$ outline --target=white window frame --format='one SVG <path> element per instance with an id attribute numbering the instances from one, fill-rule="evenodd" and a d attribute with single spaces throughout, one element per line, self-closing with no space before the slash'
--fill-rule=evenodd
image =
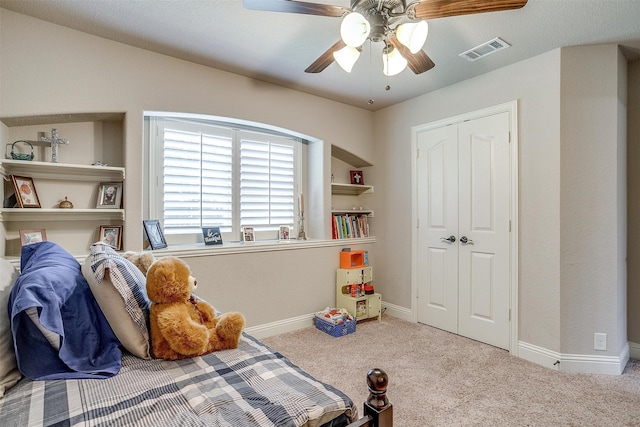
<path id="1" fill-rule="evenodd" d="M 306 141 L 296 134 L 282 131 L 269 126 L 216 117 L 175 113 L 145 112 L 145 151 L 147 162 L 145 169 L 147 180 L 145 184 L 146 204 L 144 211 L 145 218 L 159 219 L 164 230 L 163 190 L 164 186 L 163 177 L 163 135 L 161 131 L 164 127 L 165 122 L 179 122 L 226 128 L 233 130 L 234 134 L 241 132 L 255 132 L 294 140 L 293 144 L 294 150 L 294 219 L 293 224 L 278 224 L 292 226 L 292 235 L 297 232 L 297 223 L 298 211 L 297 198 L 299 194 L 304 193 L 305 183 L 302 179 L 305 175 L 303 168 L 305 163 L 304 158 L 307 154 L 307 146 Z M 240 233 L 242 225 L 252 226 L 252 224 L 240 224 L 239 193 L 234 199 L 232 223 L 232 232 L 223 233 L 223 242 L 236 242 L 240 240 Z M 190 244 L 202 242 L 202 233 L 188 232 L 182 233 L 165 229 L 165 238 L 169 244 Z M 256 231 L 256 240 L 276 240 L 279 226 L 273 225 L 274 229 L 265 231 Z M 240 190 L 240 171 L 235 167 L 233 178 L 234 193 Z M 239 155 L 240 147 L 239 141 L 234 141 L 234 156 Z"/>

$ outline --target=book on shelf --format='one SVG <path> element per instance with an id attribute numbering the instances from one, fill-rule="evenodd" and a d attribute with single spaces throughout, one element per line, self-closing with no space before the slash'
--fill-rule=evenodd
<path id="1" fill-rule="evenodd" d="M 369 231 L 368 216 L 365 214 L 357 213 L 335 214 L 332 217 L 332 239 L 339 239 L 360 238 L 369 237 Z"/>

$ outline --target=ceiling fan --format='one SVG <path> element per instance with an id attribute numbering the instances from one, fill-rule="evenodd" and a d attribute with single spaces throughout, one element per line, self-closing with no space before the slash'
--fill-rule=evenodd
<path id="1" fill-rule="evenodd" d="M 244 0 L 244 8 L 254 10 L 304 14 L 343 18 L 341 26 L 341 38 L 306 69 L 306 73 L 319 73 L 335 61 L 346 71 L 350 72 L 358 58 L 362 49 L 362 45 L 367 39 L 373 42 L 384 42 L 383 53 L 383 73 L 388 76 L 398 74 L 407 66 L 417 75 L 432 69 L 436 65 L 422 49 L 427 37 L 428 28 L 427 19 L 518 9 L 526 4 L 528 0 L 421 0 L 411 1 L 407 4 L 407 0 L 350 0 L 350 8 L 339 6 L 292 0 Z"/>

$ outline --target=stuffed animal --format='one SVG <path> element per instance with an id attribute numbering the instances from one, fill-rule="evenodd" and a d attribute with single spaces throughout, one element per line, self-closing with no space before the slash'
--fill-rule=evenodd
<path id="1" fill-rule="evenodd" d="M 139 268 L 142 273 L 146 276 L 147 272 L 151 265 L 155 262 L 155 258 L 152 252 L 136 252 L 128 251 L 123 254 L 123 257 Z"/>
<path id="2" fill-rule="evenodd" d="M 152 302 L 150 313 L 151 340 L 153 357 L 168 360 L 175 360 L 193 357 L 220 350 L 236 348 L 245 324 L 245 319 L 241 313 L 231 312 L 217 316 L 214 308 L 206 302 L 192 295 L 197 283 L 191 274 L 189 266 L 183 261 L 175 257 L 169 256 L 159 259 L 152 264 L 148 272 L 146 285 L 148 297 Z"/>

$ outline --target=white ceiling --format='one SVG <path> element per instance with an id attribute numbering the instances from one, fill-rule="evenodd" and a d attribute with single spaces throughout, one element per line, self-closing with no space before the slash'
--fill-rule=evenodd
<path id="1" fill-rule="evenodd" d="M 190 61 L 299 90 L 370 110 L 376 110 L 563 46 L 606 43 L 619 43 L 627 48 L 623 51 L 632 59 L 640 58 L 640 0 L 530 0 L 523 9 L 430 20 L 429 35 L 424 50 L 437 66 L 431 70 L 417 76 L 408 69 L 396 76 L 387 78 L 382 74 L 381 51 L 383 43 L 374 43 L 371 50 L 367 43 L 351 74 L 346 74 L 335 62 L 320 74 L 306 74 L 303 70 L 339 39 L 340 18 L 245 10 L 240 0 L 0 0 L 0 7 L 98 36 Z M 469 62 L 458 54 L 499 36 L 513 46 L 474 62 Z M 349 0 L 323 0 L 317 2 L 349 7 Z M 372 105 L 367 104 L 369 99 L 376 100 Z"/>

